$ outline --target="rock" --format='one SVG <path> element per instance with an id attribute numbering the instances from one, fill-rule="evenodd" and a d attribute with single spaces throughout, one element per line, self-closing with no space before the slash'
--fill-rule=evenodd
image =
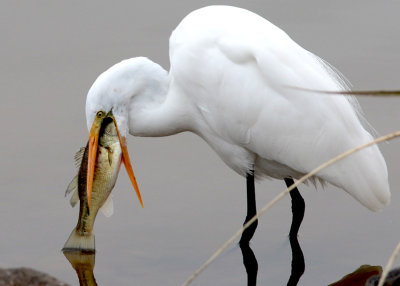
<path id="1" fill-rule="evenodd" d="M 390 271 L 387 276 L 384 283 L 384 286 L 399 286 L 400 284 L 400 268 L 395 268 Z M 380 275 L 379 275 L 369 279 L 365 285 L 366 286 L 377 286 L 379 282 L 380 278 Z"/>
<path id="2" fill-rule="evenodd" d="M 354 286 L 362 286 L 366 285 L 366 282 L 369 278 L 379 274 L 382 273 L 382 267 L 378 266 L 362 265 L 357 269 L 353 272 L 345 276 L 340 280 L 332 284 L 327 285 L 330 286 L 345 286 L 349 285 Z"/>
<path id="3" fill-rule="evenodd" d="M 24 286 L 28 285 L 31 286 L 69 286 L 69 285 L 54 278 L 49 275 L 30 268 L 17 268 L 1 269 L 0 267 L 0 286 Z"/>

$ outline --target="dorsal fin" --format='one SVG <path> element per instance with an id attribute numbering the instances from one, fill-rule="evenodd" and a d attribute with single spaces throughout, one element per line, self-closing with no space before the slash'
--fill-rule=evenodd
<path id="1" fill-rule="evenodd" d="M 65 197 L 74 191 L 74 192 L 70 200 L 70 203 L 73 208 L 76 205 L 79 200 L 78 187 L 78 173 L 71 181 L 68 186 L 65 193 Z M 79 168 L 82 162 L 83 157 L 84 153 L 86 147 L 81 147 L 76 153 L 74 156 L 75 164 L 77 168 Z"/>
<path id="2" fill-rule="evenodd" d="M 79 168 L 81 164 L 83 158 L 84 152 L 86 147 L 81 147 L 76 153 L 74 157 L 75 161 L 75 164 L 77 168 Z"/>

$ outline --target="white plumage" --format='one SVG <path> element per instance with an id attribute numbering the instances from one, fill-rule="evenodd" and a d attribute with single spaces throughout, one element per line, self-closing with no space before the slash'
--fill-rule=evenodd
<path id="1" fill-rule="evenodd" d="M 99 76 L 88 93 L 86 105 L 87 124 L 89 129 L 92 125 L 96 112 L 113 110 L 120 133 L 124 137 L 129 133 L 136 136 L 166 136 L 185 131 L 194 132 L 205 140 L 229 167 L 244 176 L 253 169 L 257 177 L 271 177 L 281 179 L 288 177 L 297 178 L 329 159 L 351 148 L 372 140 L 372 136 L 361 124 L 356 101 L 346 96 L 319 94 L 315 92 L 303 91 L 297 88 L 339 91 L 347 88 L 340 76 L 319 58 L 298 45 L 284 32 L 260 16 L 243 9 L 225 6 L 211 6 L 194 11 L 184 18 L 170 36 L 170 72 L 165 71 L 162 67 L 146 58 L 133 58 L 118 63 Z M 377 146 L 372 146 L 322 171 L 316 179 L 330 183 L 343 189 L 371 210 L 379 210 L 390 201 L 386 163 Z"/>

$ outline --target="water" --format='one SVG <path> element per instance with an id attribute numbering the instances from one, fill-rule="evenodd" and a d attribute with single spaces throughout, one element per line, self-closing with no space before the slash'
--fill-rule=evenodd
<path id="1" fill-rule="evenodd" d="M 40 1 L 3 1 L 0 5 L 1 20 L 0 72 L 2 128 L 0 176 L 1 195 L 0 208 L 0 267 L 31 267 L 48 273 L 73 285 L 79 283 L 75 272 L 60 250 L 77 220 L 77 209 L 71 209 L 63 195 L 66 187 L 75 173 L 73 155 L 87 140 L 84 106 L 87 91 L 98 74 L 119 60 L 144 54 L 168 69 L 168 38 L 171 31 L 188 11 L 213 3 L 209 1 L 149 1 L 139 4 L 129 1 L 116 4 L 106 1 L 87 2 L 76 5 L 65 2 Z M 135 173 L 140 185 L 145 207 L 141 209 L 126 172 L 122 170 L 114 192 L 115 213 L 109 220 L 99 214 L 95 227 L 97 253 L 94 274 L 99 285 L 179 285 L 240 227 L 245 217 L 245 181 L 224 165 L 203 141 L 190 133 L 164 138 L 129 138 L 129 146 Z M 356 89 L 399 89 L 400 36 L 399 1 L 343 1 L 327 2 L 311 1 L 232 1 L 228 3 L 254 10 L 287 31 L 297 42 L 332 63 L 347 76 Z M 342 191 L 329 186 L 324 190 L 304 186 L 300 188 L 306 202 L 306 212 L 298 240 L 305 256 L 306 270 L 298 285 L 326 285 L 353 271 L 363 264 L 384 265 L 400 238 L 398 219 L 400 215 L 399 180 L 400 159 L 399 140 L 380 146 L 388 164 L 393 203 L 381 213 L 372 213 Z M 258 262 L 258 285 L 285 285 L 290 275 L 291 251 L 287 236 L 290 225 L 290 198 L 285 198 L 261 219 L 251 245 Z M 246 285 L 247 279 L 239 246 L 235 244 L 195 281 L 192 285 Z M 361 98 L 360 102 L 369 121 L 381 135 L 399 129 L 399 98 Z M 285 187 L 282 181 L 266 181 L 256 185 L 258 207 L 263 206 Z"/>

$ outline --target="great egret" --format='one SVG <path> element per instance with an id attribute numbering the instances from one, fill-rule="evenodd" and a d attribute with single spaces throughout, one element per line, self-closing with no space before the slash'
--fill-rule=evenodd
<path id="1" fill-rule="evenodd" d="M 247 178 L 248 207 L 246 221 L 256 213 L 254 186 L 254 178 L 270 177 L 285 180 L 288 185 L 323 162 L 351 148 L 371 140 L 372 136 L 364 127 L 356 100 L 348 96 L 320 94 L 309 90 L 340 91 L 348 89 L 340 75 L 324 61 L 301 47 L 284 32 L 263 18 L 245 9 L 226 6 L 210 6 L 195 11 L 186 16 L 171 35 L 169 44 L 170 68 L 169 73 L 159 65 L 144 57 L 131 58 L 116 64 L 100 75 L 89 90 L 86 103 L 86 115 L 91 145 L 89 167 L 94 165 L 99 122 L 95 119 L 98 112 L 112 112 L 119 132 L 125 166 L 138 194 L 139 192 L 129 160 L 126 144 L 126 135 L 153 137 L 166 136 L 186 131 L 192 132 L 204 139 L 226 164 L 240 175 Z M 343 189 L 369 209 L 376 211 L 389 203 L 390 195 L 386 163 L 377 146 L 372 146 L 320 172 L 311 182 L 327 182 Z M 90 198 L 92 174 L 88 174 L 88 195 Z M 245 238 L 249 242 L 254 231 Z"/>

